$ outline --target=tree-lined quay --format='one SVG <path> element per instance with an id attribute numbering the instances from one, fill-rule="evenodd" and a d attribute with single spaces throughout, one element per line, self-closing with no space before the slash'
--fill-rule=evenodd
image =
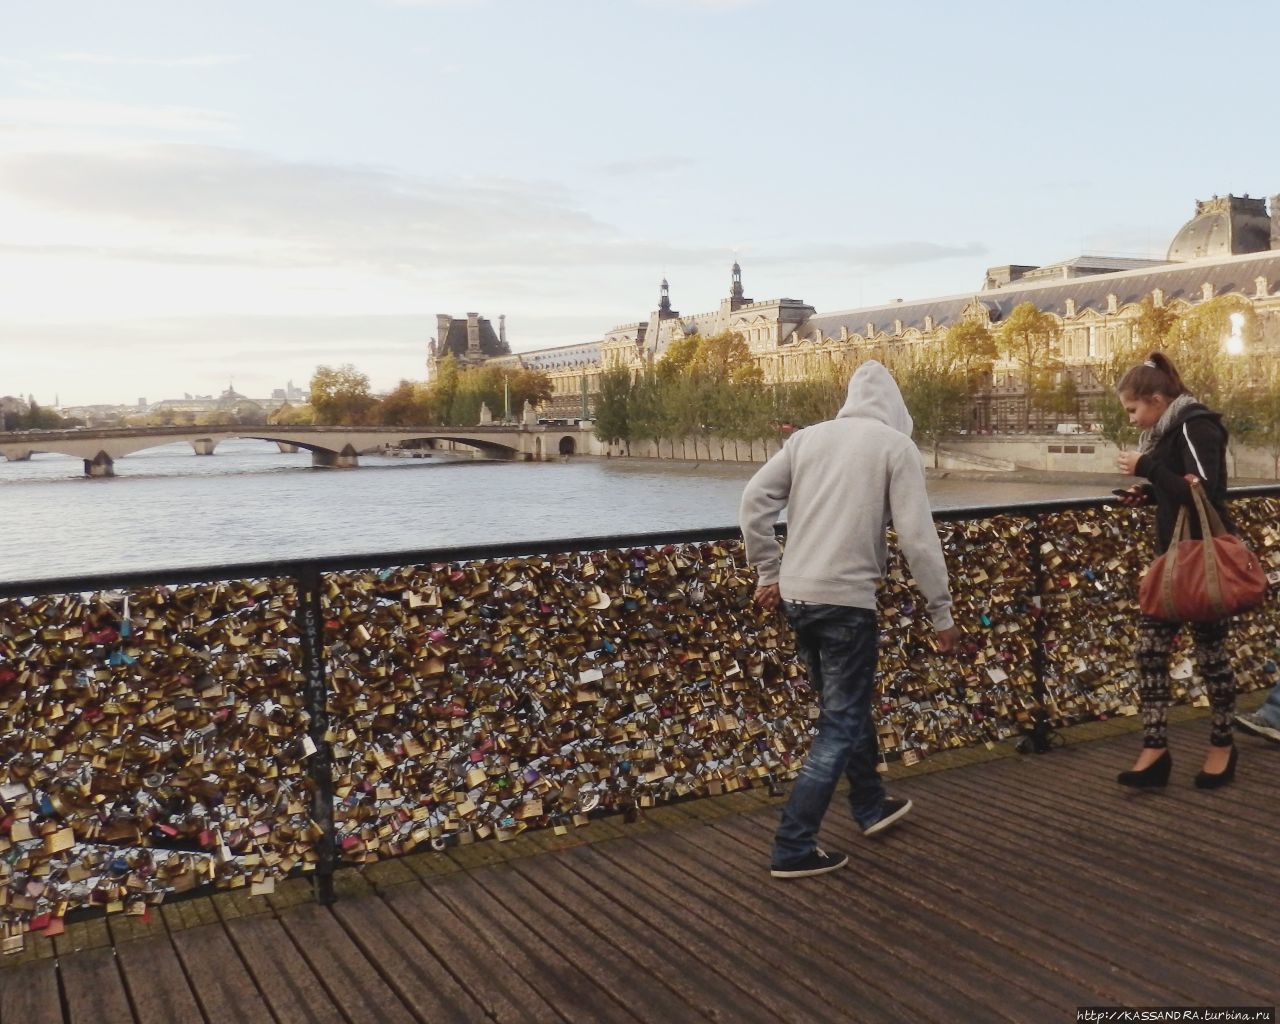
<path id="1" fill-rule="evenodd" d="M 57 935 L 72 908 L 139 914 L 171 894 L 206 885 L 266 894 L 291 873 L 317 878 L 322 897 L 334 867 L 513 836 L 530 829 L 573 830 L 606 813 L 627 814 L 676 799 L 782 784 L 797 770 L 807 745 L 811 696 L 780 621 L 750 603 L 754 575 L 745 566 L 735 530 L 651 535 L 226 567 L 220 574 L 194 571 L 0 585 L 0 811 L 0 913 L 11 952 L 32 932 Z M 1043 716 L 1054 723 L 1132 712 L 1133 583 L 1148 553 L 1131 538 L 1148 536 L 1144 512 L 1087 501 L 938 513 L 966 645 L 959 658 L 933 658 L 928 624 L 901 558 L 893 553 L 881 603 L 884 636 L 877 718 L 882 754 L 909 763 L 942 749 L 1009 740 Z M 1280 654 L 1280 622 L 1273 603 L 1236 626 L 1237 669 L 1246 689 L 1271 684 Z M 1233 512 L 1268 567 L 1280 568 L 1280 487 L 1237 492 Z M 1200 703 L 1199 683 L 1179 668 L 1174 671 L 1177 699 Z"/>

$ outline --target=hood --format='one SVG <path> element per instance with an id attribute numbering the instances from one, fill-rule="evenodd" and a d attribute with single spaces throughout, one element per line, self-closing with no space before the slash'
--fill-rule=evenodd
<path id="1" fill-rule="evenodd" d="M 846 400 L 836 417 L 861 417 L 874 419 L 908 436 L 912 434 L 913 422 L 904 402 L 899 388 L 889 371 L 879 361 L 871 360 L 860 365 L 850 379 Z"/>

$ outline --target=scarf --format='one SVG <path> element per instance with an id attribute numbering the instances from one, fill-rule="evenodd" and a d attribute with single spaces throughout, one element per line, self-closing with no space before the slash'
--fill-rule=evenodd
<path id="1" fill-rule="evenodd" d="M 1191 395 L 1185 393 L 1172 400 L 1168 407 L 1153 427 L 1141 433 L 1138 443 L 1139 451 L 1144 454 L 1152 450 L 1183 412 L 1190 406 L 1197 403 L 1197 399 Z"/>

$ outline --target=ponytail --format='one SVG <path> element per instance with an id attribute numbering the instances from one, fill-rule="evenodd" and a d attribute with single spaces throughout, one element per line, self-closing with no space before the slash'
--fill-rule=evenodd
<path id="1" fill-rule="evenodd" d="M 1189 392 L 1177 371 L 1167 356 L 1161 352 L 1151 352 L 1143 363 L 1128 369 L 1115 389 L 1119 395 L 1143 399 L 1159 394 L 1171 400 Z"/>

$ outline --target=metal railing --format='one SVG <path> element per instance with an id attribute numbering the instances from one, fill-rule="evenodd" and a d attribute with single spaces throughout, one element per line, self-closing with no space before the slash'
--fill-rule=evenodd
<path id="1" fill-rule="evenodd" d="M 737 530 L 730 528 L 461 547 L 29 581 L 0 584 L 0 917 L 11 949 L 27 930 L 56 931 L 66 910 L 87 906 L 137 913 L 168 895 L 210 884 L 264 893 L 291 873 L 311 873 L 320 901 L 332 901 L 335 867 L 550 827 L 566 831 L 599 814 L 785 780 L 796 772 L 809 735 L 812 700 L 781 619 L 755 609 Z M 1056 723 L 1134 711 L 1131 664 L 1136 576 L 1149 556 L 1150 512 L 1080 500 L 937 511 L 965 645 L 958 657 L 937 657 L 908 568 L 893 549 L 882 594 L 878 726 L 883 756 L 910 761 L 944 748 L 1006 740 L 1043 714 Z M 1274 602 L 1234 627 L 1243 687 L 1273 681 L 1280 621 Z M 1280 566 L 1280 486 L 1233 490 L 1235 516 L 1268 566 Z M 1180 700 L 1205 699 L 1179 657 L 1173 675 Z"/>

